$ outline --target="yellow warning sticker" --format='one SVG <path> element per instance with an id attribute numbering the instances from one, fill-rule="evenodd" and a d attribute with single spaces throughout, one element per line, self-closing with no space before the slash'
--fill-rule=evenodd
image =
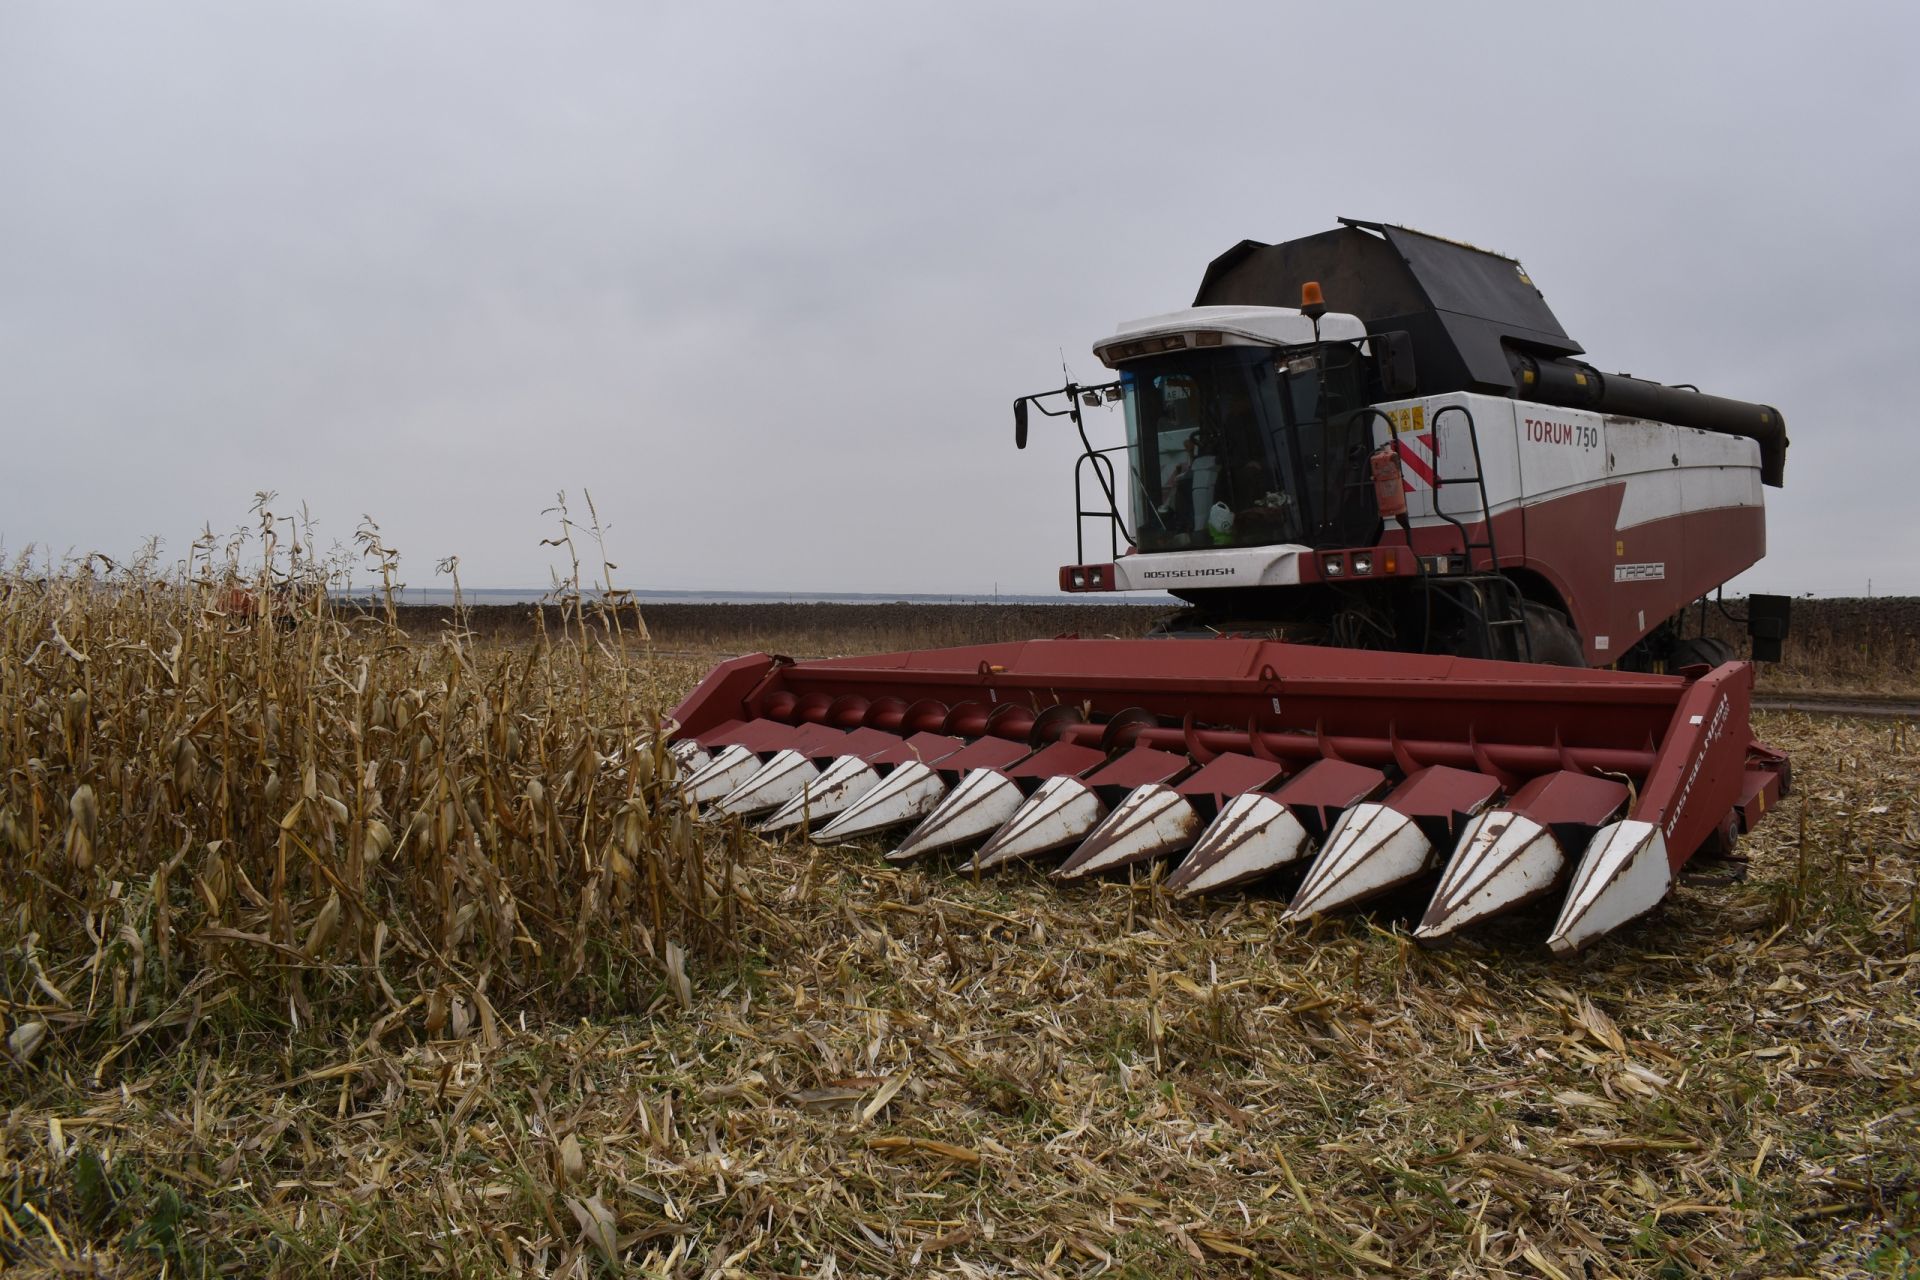
<path id="1" fill-rule="evenodd" d="M 1425 430 L 1425 412 L 1423 404 L 1389 410 L 1388 416 L 1393 425 L 1394 434 L 1415 433 Z"/>

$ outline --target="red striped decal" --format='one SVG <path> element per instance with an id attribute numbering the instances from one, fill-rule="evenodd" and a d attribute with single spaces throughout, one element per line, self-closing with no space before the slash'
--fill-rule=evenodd
<path id="1" fill-rule="evenodd" d="M 1405 439 L 1396 441 L 1403 467 L 1411 472 L 1427 486 L 1431 487 L 1437 482 L 1433 468 L 1417 454 Z"/>

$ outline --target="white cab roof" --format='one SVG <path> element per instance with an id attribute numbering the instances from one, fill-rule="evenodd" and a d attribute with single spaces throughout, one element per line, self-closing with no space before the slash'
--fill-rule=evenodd
<path id="1" fill-rule="evenodd" d="M 1235 345 L 1295 346 L 1320 341 L 1360 340 L 1366 337 L 1365 327 L 1358 317 L 1346 313 L 1326 312 L 1320 319 L 1317 339 L 1313 321 L 1295 309 L 1276 307 L 1234 305 L 1194 307 L 1123 323 L 1112 337 L 1094 344 L 1094 354 L 1111 367 L 1115 365 L 1111 349 L 1133 342 L 1174 334 L 1208 331 L 1224 334 Z"/>

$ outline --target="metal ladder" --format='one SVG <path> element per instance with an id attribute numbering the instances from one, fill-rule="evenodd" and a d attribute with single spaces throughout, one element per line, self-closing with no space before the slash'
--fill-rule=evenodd
<path id="1" fill-rule="evenodd" d="M 1524 599 L 1511 579 L 1501 572 L 1475 419 L 1466 405 L 1443 405 L 1431 418 L 1434 463 L 1433 504 L 1435 514 L 1453 526 L 1460 536 L 1466 573 L 1446 575 L 1449 585 L 1461 588 L 1460 607 L 1483 628 L 1488 655 L 1495 656 L 1499 632 L 1518 631 L 1513 647 L 1519 660 L 1532 662 L 1531 636 L 1527 626 Z M 1473 474 L 1447 479 L 1441 469 L 1440 422 L 1450 411 L 1465 417 L 1473 461 Z M 1464 521 L 1442 509 L 1441 494 L 1446 483 L 1472 484 L 1478 492 L 1484 541 L 1475 541 Z M 1484 571 L 1475 563 L 1475 552 L 1485 550 L 1488 560 Z"/>

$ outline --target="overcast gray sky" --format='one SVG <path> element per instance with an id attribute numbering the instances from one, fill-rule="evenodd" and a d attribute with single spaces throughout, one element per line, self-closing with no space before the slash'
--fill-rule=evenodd
<path id="1" fill-rule="evenodd" d="M 256 489 L 310 505 L 325 539 L 348 541 L 363 512 L 380 520 L 415 585 L 432 585 L 434 560 L 458 552 L 469 586 L 544 584 L 552 494 L 592 489 L 627 586 L 702 589 L 1045 592 L 1072 553 L 1070 442 L 1056 429 L 1013 451 L 1010 400 L 1098 370 L 1088 346 L 1120 320 L 1189 304 L 1206 261 L 1242 238 L 1275 241 L 1331 228 L 1337 214 L 1399 222 L 1516 255 L 1596 364 L 1779 406 L 1794 437 L 1786 490 L 1769 490 L 1771 557 L 1745 582 L 1762 590 L 1920 593 L 1914 350 L 1920 343 L 1920 11 L 1908 5 L 956 4 L 787 5 L 0 2 L 0 541 L 122 554 L 155 533 L 178 555 L 201 525 L 238 526 Z"/>

